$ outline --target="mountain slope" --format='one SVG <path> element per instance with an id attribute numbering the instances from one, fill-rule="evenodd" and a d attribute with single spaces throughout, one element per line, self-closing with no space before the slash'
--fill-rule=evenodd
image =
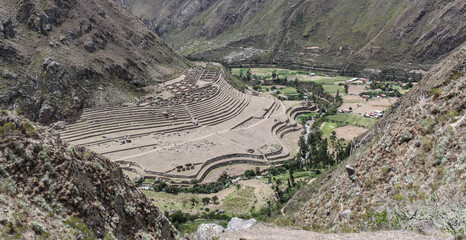
<path id="1" fill-rule="evenodd" d="M 274 0 L 270 1 L 256 0 L 252 1 L 200 0 L 191 1 L 185 0 L 170 1 L 164 0 L 149 1 L 143 0 L 123 0 L 118 1 L 146 22 L 153 29 L 182 53 L 192 57 L 229 62 L 278 62 L 313 65 L 339 66 L 343 63 L 354 63 L 364 65 L 379 66 L 385 63 L 396 65 L 400 60 L 404 64 L 411 62 L 419 64 L 430 64 L 434 63 L 464 42 L 466 38 L 466 3 L 460 0 L 448 1 L 420 1 L 398 0 L 383 1 L 321 0 L 312 1 L 304 0 Z"/>
<path id="2" fill-rule="evenodd" d="M 187 65 L 185 60 L 174 52 L 139 20 L 122 7 L 108 0 L 75 1 L 51 0 L 38 1 L 24 0 L 18 1 L 0 0 L 0 104 L 7 108 L 21 110 L 32 120 L 47 123 L 57 120 L 75 118 L 84 106 L 115 104 L 130 100 L 138 94 L 138 87 L 153 84 L 184 69 Z"/>
<path id="3" fill-rule="evenodd" d="M 97 238 L 114 239 L 175 239 L 176 231 L 165 216 L 132 184 L 119 167 L 108 159 L 82 148 L 75 148 L 62 143 L 61 139 L 53 132 L 51 132 L 9 112 L 1 111 L 0 119 L 0 239 L 39 239 L 39 235 L 48 239 L 93 239 Z"/>
<path id="4" fill-rule="evenodd" d="M 427 233 L 443 231 L 463 237 L 466 232 L 466 170 L 466 47 L 463 47 L 430 71 L 420 83 L 398 101 L 372 129 L 355 141 L 353 151 L 347 162 L 324 175 L 300 193 L 290 202 L 289 209 L 296 208 L 296 202 L 307 201 L 295 217 L 300 222 L 315 229 L 330 229 L 330 231 L 364 231 L 380 229 L 412 229 Z"/>

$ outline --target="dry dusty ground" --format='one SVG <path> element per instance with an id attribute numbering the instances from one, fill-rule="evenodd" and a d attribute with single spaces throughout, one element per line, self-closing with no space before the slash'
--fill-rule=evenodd
<path id="1" fill-rule="evenodd" d="M 256 224 L 248 229 L 239 231 L 227 231 L 221 235 L 219 239 L 226 240 L 344 240 L 410 240 L 423 240 L 452 239 L 454 238 L 428 236 L 420 235 L 406 231 L 391 231 L 371 232 L 344 234 L 324 234 L 300 230 L 294 230 L 282 228 L 271 227 L 264 224 Z"/>
<path id="2" fill-rule="evenodd" d="M 299 139 L 299 134 L 291 134 L 281 141 L 272 134 L 270 128 L 278 121 L 284 121 L 288 118 L 285 111 L 286 107 L 282 102 L 272 114 L 267 114 L 265 119 L 261 119 L 268 108 L 278 100 L 267 94 L 259 96 L 247 96 L 250 100 L 249 105 L 236 117 L 220 124 L 213 126 L 204 126 L 192 130 L 166 134 L 160 133 L 131 139 L 131 142 L 121 146 L 119 142 L 111 142 L 90 146 L 91 150 L 101 153 L 115 161 L 129 161 L 139 164 L 146 170 L 161 172 L 177 173 L 176 171 L 172 171 L 175 167 L 189 163 L 200 164 L 208 160 L 221 155 L 236 153 L 248 153 L 253 149 L 254 154 L 264 154 L 278 150 L 281 145 L 294 147 L 292 143 Z M 199 171 L 200 165 L 196 165 L 195 169 L 178 173 L 185 175 L 192 175 Z M 167 82 L 166 85 L 181 81 L 186 76 L 182 75 Z M 101 140 L 102 136 L 96 136 L 81 141 Z M 244 173 L 244 166 L 235 169 Z M 128 135 L 135 134 L 133 131 L 123 132 Z M 214 177 L 222 173 L 220 171 L 216 171 Z M 127 150 L 116 152 L 112 152 L 123 148 Z M 196 85 L 203 85 L 202 81 L 198 81 Z M 210 176 L 209 181 L 216 180 Z M 246 121 L 250 116 L 255 118 Z M 292 104 L 299 104 L 298 101 Z M 111 134 L 106 134 L 111 138 Z"/>
<path id="3" fill-rule="evenodd" d="M 373 98 L 367 101 L 359 96 L 353 95 L 345 95 L 347 96 L 343 96 L 344 102 L 344 104 L 339 108 L 342 109 L 348 109 L 351 107 L 353 111 L 353 113 L 360 115 L 368 114 L 377 110 L 383 111 L 389 108 L 398 98 L 384 98 L 386 99 Z"/>
<path id="4" fill-rule="evenodd" d="M 363 128 L 354 126 L 343 126 L 345 127 L 336 128 L 335 130 L 337 138 L 342 138 L 346 140 L 352 140 L 356 137 L 366 132 L 368 129 Z"/>

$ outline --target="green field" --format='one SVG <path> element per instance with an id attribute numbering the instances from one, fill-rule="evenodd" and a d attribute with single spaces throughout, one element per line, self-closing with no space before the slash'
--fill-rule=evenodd
<path id="1" fill-rule="evenodd" d="M 338 123 L 324 122 L 324 123 L 321 129 L 322 135 L 324 137 L 329 137 L 335 129 L 339 127 L 340 124 Z"/>
<path id="2" fill-rule="evenodd" d="M 335 93 L 339 92 L 341 96 L 344 92 L 344 88 L 343 86 L 335 85 L 323 85 L 324 91 L 329 94 L 337 94 Z"/>
<path id="3" fill-rule="evenodd" d="M 263 77 L 267 80 L 271 79 L 272 71 L 276 71 L 277 75 L 282 79 L 283 79 L 285 75 L 288 79 L 288 81 L 293 81 L 296 79 L 303 82 L 314 82 L 322 84 L 325 91 L 329 94 L 336 94 L 338 90 L 342 95 L 344 92 L 344 87 L 338 85 L 339 82 L 343 82 L 352 78 L 348 77 L 338 76 L 332 77 L 323 75 L 319 73 L 315 73 L 315 76 L 309 76 L 309 71 L 300 71 L 284 69 L 274 68 L 251 68 L 252 73 L 258 76 Z M 232 68 L 232 74 L 239 76 L 241 73 L 246 74 L 249 68 Z M 296 95 L 298 94 L 291 89 L 286 89 L 282 92 L 286 95 Z"/>
<path id="4" fill-rule="evenodd" d="M 327 116 L 326 119 L 328 122 L 337 123 L 347 124 L 351 125 L 365 128 L 369 128 L 373 127 L 376 123 L 377 119 L 368 118 L 360 116 L 358 116 L 350 114 L 339 114 L 335 115 Z"/>
<path id="5" fill-rule="evenodd" d="M 281 88 L 281 92 L 286 95 L 298 95 L 297 89 L 292 87 L 287 87 L 282 89 Z"/>

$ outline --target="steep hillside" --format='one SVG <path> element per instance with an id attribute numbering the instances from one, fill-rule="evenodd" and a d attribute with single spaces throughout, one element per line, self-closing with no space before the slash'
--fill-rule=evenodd
<path id="1" fill-rule="evenodd" d="M 420 84 L 403 97 L 387 112 L 385 117 L 373 128 L 354 143 L 355 148 L 346 162 L 318 179 L 311 185 L 296 195 L 286 210 L 291 210 L 298 201 L 307 201 L 295 217 L 300 222 L 315 229 L 326 229 L 332 231 L 364 231 L 380 229 L 412 229 L 425 233 L 433 233 L 441 231 L 464 237 L 466 230 L 466 75 L 466 47 L 463 47 L 429 72 Z"/>
<path id="2" fill-rule="evenodd" d="M 376 1 L 364 0 L 318 0 L 314 1 L 304 0 L 241 0 L 237 1 L 217 0 L 179 0 L 175 1 L 161 0 L 152 1 L 142 0 L 124 0 L 118 1 L 146 22 L 153 29 L 183 54 L 197 58 L 229 62 L 280 62 L 311 65 L 339 66 L 350 63 L 361 65 L 380 66 L 387 63 L 395 65 L 399 62 L 405 63 L 432 64 L 466 40 L 466 2 L 459 0 L 448 1 L 438 0 L 433 1 L 423 0 L 418 1 L 404 0 Z"/>
<path id="3" fill-rule="evenodd" d="M 48 123 L 56 120 L 74 118 L 84 106 L 115 104 L 130 100 L 138 94 L 137 87 L 153 84 L 167 76 L 173 75 L 185 69 L 186 61 L 174 52 L 139 20 L 126 10 L 109 0 L 76 1 L 52 0 L 37 1 L 27 0 L 14 1 L 0 0 L 0 104 L 7 108 L 20 110 L 33 120 Z"/>
<path id="4" fill-rule="evenodd" d="M 66 144 L 54 133 L 37 126 L 9 112 L 1 111 L 0 117 L 0 239 L 39 239 L 39 236 L 48 239 L 93 239 L 97 238 L 114 239 L 174 239 L 176 231 L 165 216 L 132 184 L 119 167 L 106 158 L 82 148 L 74 148 Z"/>

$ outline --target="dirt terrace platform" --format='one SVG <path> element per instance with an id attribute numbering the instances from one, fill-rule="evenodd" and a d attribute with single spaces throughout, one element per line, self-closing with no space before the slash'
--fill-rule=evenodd
<path id="1" fill-rule="evenodd" d="M 111 107 L 85 110 L 80 120 L 66 124 L 66 128 L 61 131 L 63 138 L 72 144 L 85 146 L 121 164 L 124 170 L 133 172 L 133 176 L 138 175 L 170 179 L 177 183 L 187 183 L 193 179 L 203 180 L 215 169 L 236 164 L 267 167 L 273 164 L 281 164 L 285 161 L 292 159 L 292 155 L 296 150 L 296 144 L 303 129 L 295 123 L 296 113 L 290 118 L 283 103 L 269 95 L 254 96 L 241 93 L 226 83 L 221 73 L 209 72 L 198 69 L 188 69 L 180 76 L 168 82 L 163 88 L 177 95 L 171 98 L 160 100 L 152 97 L 144 100 L 140 106 L 124 107 Z M 208 181 L 213 181 L 211 174 Z M 183 84 L 190 85 L 186 89 Z"/>

